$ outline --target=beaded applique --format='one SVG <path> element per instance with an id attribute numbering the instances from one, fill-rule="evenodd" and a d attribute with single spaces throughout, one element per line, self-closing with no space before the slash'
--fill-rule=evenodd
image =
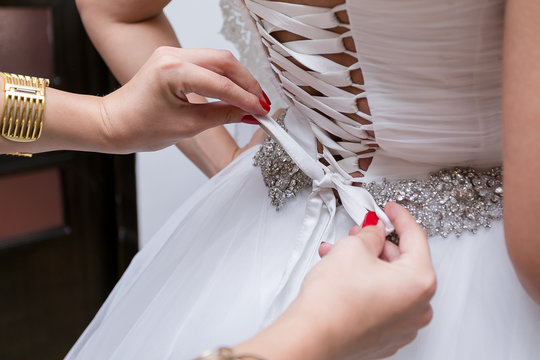
<path id="1" fill-rule="evenodd" d="M 288 199 L 294 198 L 299 190 L 312 184 L 312 179 L 303 173 L 281 146 L 280 144 L 268 136 L 264 141 L 258 151 L 253 158 L 254 162 L 253 164 L 260 167 L 264 182 L 268 189 L 268 194 L 272 204 L 278 210 L 283 207 Z M 284 122 L 286 111 L 285 109 L 276 121 L 280 126 L 286 130 Z"/>
<path id="2" fill-rule="evenodd" d="M 427 179 L 419 180 L 412 179 L 391 181 L 385 179 L 381 182 L 371 182 L 363 184 L 364 188 L 370 192 L 378 205 L 382 208 L 389 201 L 397 202 L 409 210 L 418 223 L 425 229 L 429 237 L 440 235 L 446 237 L 453 233 L 458 237 L 465 231 L 476 233 L 480 227 L 489 228 L 494 220 L 502 220 L 502 205 L 503 195 L 502 180 L 503 172 L 501 166 L 485 170 L 465 168 L 444 169 L 431 174 Z M 278 210 L 283 207 L 288 199 L 294 198 L 299 190 L 312 184 L 312 180 L 302 172 L 278 143 L 269 137 L 263 143 L 254 158 L 254 165 L 259 166 L 272 204 Z M 277 120 L 278 124 L 284 128 L 285 111 Z M 394 233 L 389 240 L 398 243 L 397 237 Z"/>
<path id="3" fill-rule="evenodd" d="M 502 203 L 503 197 L 502 178 L 503 172 L 501 166 L 486 170 L 478 170 L 467 168 L 446 169 L 433 173 L 426 180 L 406 180 L 375 182 L 364 184 L 365 189 L 371 193 L 378 205 L 382 207 L 389 201 L 397 202 L 409 210 L 418 223 L 426 230 L 428 237 L 439 235 L 446 237 L 451 233 L 455 233 L 458 238 L 464 230 L 474 233 L 481 227 L 490 228 L 492 220 L 498 220 L 502 218 Z"/>

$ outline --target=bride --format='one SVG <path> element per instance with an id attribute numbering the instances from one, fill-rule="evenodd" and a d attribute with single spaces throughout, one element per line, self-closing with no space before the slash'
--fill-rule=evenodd
<path id="1" fill-rule="evenodd" d="M 259 148 L 239 149 L 223 129 L 212 130 L 179 145 L 211 179 L 180 208 L 135 259 L 83 335 L 68 354 L 68 359 L 165 358 L 187 359 L 216 344 L 232 344 L 250 336 L 275 319 L 295 297 L 305 274 L 318 260 L 317 251 L 321 242 L 333 243 L 372 209 L 385 224 L 390 239 L 397 244 L 392 225 L 379 206 L 392 199 L 406 205 L 428 233 L 439 286 L 433 305 L 435 318 L 413 343 L 395 355 L 396 359 L 536 359 L 540 353 L 540 245 L 536 230 L 540 196 L 533 191 L 539 169 L 535 96 L 540 89 L 540 54 L 535 43 L 540 5 L 528 0 L 464 0 L 389 0 L 385 1 L 299 0 L 286 1 L 243 0 L 245 19 L 268 57 L 265 67 L 276 76 L 279 89 L 289 105 L 276 122 L 268 117 L 256 117 L 271 137 Z M 125 83 L 159 45 L 179 46 L 162 10 L 167 1 L 119 0 L 78 0 L 79 6 L 89 33 L 118 79 Z M 504 160 L 505 228 L 502 219 L 502 164 Z M 504 28 L 504 90 L 501 82 Z"/>

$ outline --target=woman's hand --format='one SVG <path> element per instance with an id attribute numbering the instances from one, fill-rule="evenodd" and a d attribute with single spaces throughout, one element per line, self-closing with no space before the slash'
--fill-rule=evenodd
<path id="1" fill-rule="evenodd" d="M 404 208 L 394 203 L 389 203 L 385 210 L 395 227 L 400 239 L 399 247 L 385 240 L 383 223 L 379 221 L 378 226 L 368 226 L 361 230 L 358 226 L 352 228 L 348 237 L 341 239 L 312 271 L 306 279 L 299 299 L 304 302 L 310 299 L 318 299 L 309 310 L 319 314 L 320 326 L 329 346 L 330 358 L 354 354 L 356 359 L 376 359 L 389 356 L 414 339 L 419 329 L 427 325 L 433 316 L 430 301 L 436 289 L 436 278 L 432 267 L 427 239 L 425 232 Z"/>
<path id="2" fill-rule="evenodd" d="M 419 329 L 427 325 L 433 316 L 430 301 L 436 289 L 436 279 L 432 266 L 425 232 L 405 209 L 394 203 L 389 203 L 385 210 L 400 236 L 399 252 L 390 262 L 380 258 L 386 243 L 382 223 L 361 229 L 357 226 L 351 229 L 350 236 L 341 239 L 331 250 L 325 249 L 327 255 L 308 274 L 298 297 L 289 308 L 276 322 L 254 338 L 234 348 L 237 353 L 252 353 L 274 360 L 301 359 L 317 360 L 345 358 L 364 359 L 375 359 L 389 356 L 414 339 Z"/>
<path id="3" fill-rule="evenodd" d="M 94 44 L 118 80 L 123 84 L 131 80 L 149 58 L 155 56 L 155 50 L 161 46 L 170 46 L 157 51 L 181 53 L 180 45 L 173 30 L 163 12 L 163 8 L 169 1 L 125 0 L 114 1 L 104 0 L 76 0 L 85 27 Z M 237 144 L 223 126 L 217 126 L 188 139 L 176 136 L 178 148 L 205 174 L 210 177 L 214 175 L 230 163 L 239 152 Z M 201 63 L 195 58 L 182 59 L 227 78 L 255 96 L 258 100 L 251 98 L 251 105 L 239 108 L 257 114 L 261 114 L 256 101 L 266 99 L 259 86 L 244 68 L 227 51 L 214 52 L 214 61 Z M 171 137 L 178 133 L 177 123 L 168 123 L 165 118 L 160 118 L 153 113 L 149 113 L 150 119 L 158 124 L 164 121 L 163 129 L 167 130 L 164 134 L 154 134 L 160 129 L 150 129 L 157 138 L 162 138 L 163 142 L 149 142 L 145 149 L 153 149 L 165 146 L 172 141 Z M 115 128 L 116 122 L 106 121 L 113 133 L 119 133 L 124 140 L 119 146 L 133 148 L 133 132 L 143 132 L 139 129 Z M 223 115 L 218 117 L 212 124 L 240 121 L 242 113 L 229 108 Z M 169 107 L 171 101 L 167 102 L 170 97 L 159 100 L 165 102 L 168 115 L 174 116 L 178 109 Z M 208 128 L 210 124 L 200 127 L 200 122 L 193 120 L 192 132 Z M 149 92 L 130 84 L 141 92 L 142 101 L 148 101 Z M 219 72 L 224 62 L 234 71 L 223 74 Z M 190 94 L 190 102 L 205 102 L 203 97 Z M 124 105 L 123 116 L 130 116 L 131 109 Z M 213 95 L 199 89 L 200 95 Z M 122 97 L 126 98 L 131 94 L 125 91 Z M 146 87 L 143 81 L 138 81 L 139 86 Z M 198 91 L 192 89 L 179 89 L 185 95 L 184 90 Z M 108 109 L 109 105 L 106 101 L 103 109 Z M 142 120 L 143 127 L 149 123 Z M 243 97 L 241 101 L 250 101 Z M 232 101 L 231 105 L 240 105 Z M 189 52 L 182 52 L 184 57 Z M 227 89 L 220 88 L 222 93 Z M 137 77 L 142 77 L 140 71 Z M 178 100 L 173 98 L 173 103 Z"/>
<path id="4" fill-rule="evenodd" d="M 129 152 L 159 149 L 177 143 L 180 139 L 192 136 L 212 127 L 229 123 L 240 122 L 244 116 L 250 114 L 262 115 L 267 113 L 270 108 L 258 83 L 244 67 L 227 51 L 207 49 L 185 49 L 169 47 L 162 47 L 157 49 L 134 77 L 120 89 L 103 98 L 101 109 L 103 134 L 108 141 L 111 152 Z M 222 101 L 202 104 L 193 104 L 188 101 L 187 94 L 193 94 L 218 99 Z"/>

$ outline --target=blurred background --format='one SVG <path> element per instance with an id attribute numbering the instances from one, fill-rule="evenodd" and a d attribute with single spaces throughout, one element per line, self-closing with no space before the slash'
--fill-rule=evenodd
<path id="1" fill-rule="evenodd" d="M 163 150 L 149 153 L 140 153 L 136 155 L 137 167 L 137 185 L 139 224 L 139 240 L 142 247 L 153 235 L 177 207 L 199 187 L 207 178 L 174 146 Z M 239 56 L 234 44 L 227 41 L 220 32 L 223 24 L 222 13 L 219 4 L 219 0 L 200 0 L 196 1 L 172 0 L 165 11 L 183 47 L 192 48 L 206 48 L 227 49 Z M 247 143 L 256 127 L 243 125 L 229 125 L 228 129 L 238 142 L 243 145 Z M 205 20 L 202 26 L 203 8 Z"/>
<path id="2" fill-rule="evenodd" d="M 205 176 L 174 147 L 157 152 L 118 156 L 64 151 L 36 155 L 30 159 L 0 155 L 0 359 L 58 359 L 63 357 L 94 315 L 139 248 L 143 247 L 173 211 L 206 180 Z M 0 71 L 4 71 L 50 78 L 52 86 L 63 90 L 104 96 L 118 86 L 86 36 L 73 0 L 0 0 Z M 165 10 L 184 47 L 203 47 L 229 49 L 237 54 L 234 46 L 221 35 L 222 14 L 217 0 L 173 1 Z M 227 127 L 241 145 L 247 142 L 255 128 L 247 124 Z M 201 22 L 203 8 L 206 18 Z"/>

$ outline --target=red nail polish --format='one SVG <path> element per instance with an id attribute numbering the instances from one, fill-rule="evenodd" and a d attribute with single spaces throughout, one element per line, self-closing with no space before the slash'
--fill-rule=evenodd
<path id="1" fill-rule="evenodd" d="M 378 224 L 379 219 L 374 211 L 369 211 L 366 215 L 366 216 L 362 225 L 362 229 L 363 228 L 367 226 L 373 226 Z"/>
<path id="2" fill-rule="evenodd" d="M 266 93 L 263 91 L 262 94 L 263 92 L 263 96 L 265 100 L 268 105 L 271 105 L 271 102 Z"/>
<path id="3" fill-rule="evenodd" d="M 242 117 L 241 121 L 244 123 L 255 125 L 260 125 L 260 122 L 257 120 L 251 115 L 247 115 L 243 117 Z"/>
<path id="4" fill-rule="evenodd" d="M 259 100 L 260 103 L 262 107 L 266 112 L 270 111 L 270 105 L 263 101 L 264 100 Z"/>

